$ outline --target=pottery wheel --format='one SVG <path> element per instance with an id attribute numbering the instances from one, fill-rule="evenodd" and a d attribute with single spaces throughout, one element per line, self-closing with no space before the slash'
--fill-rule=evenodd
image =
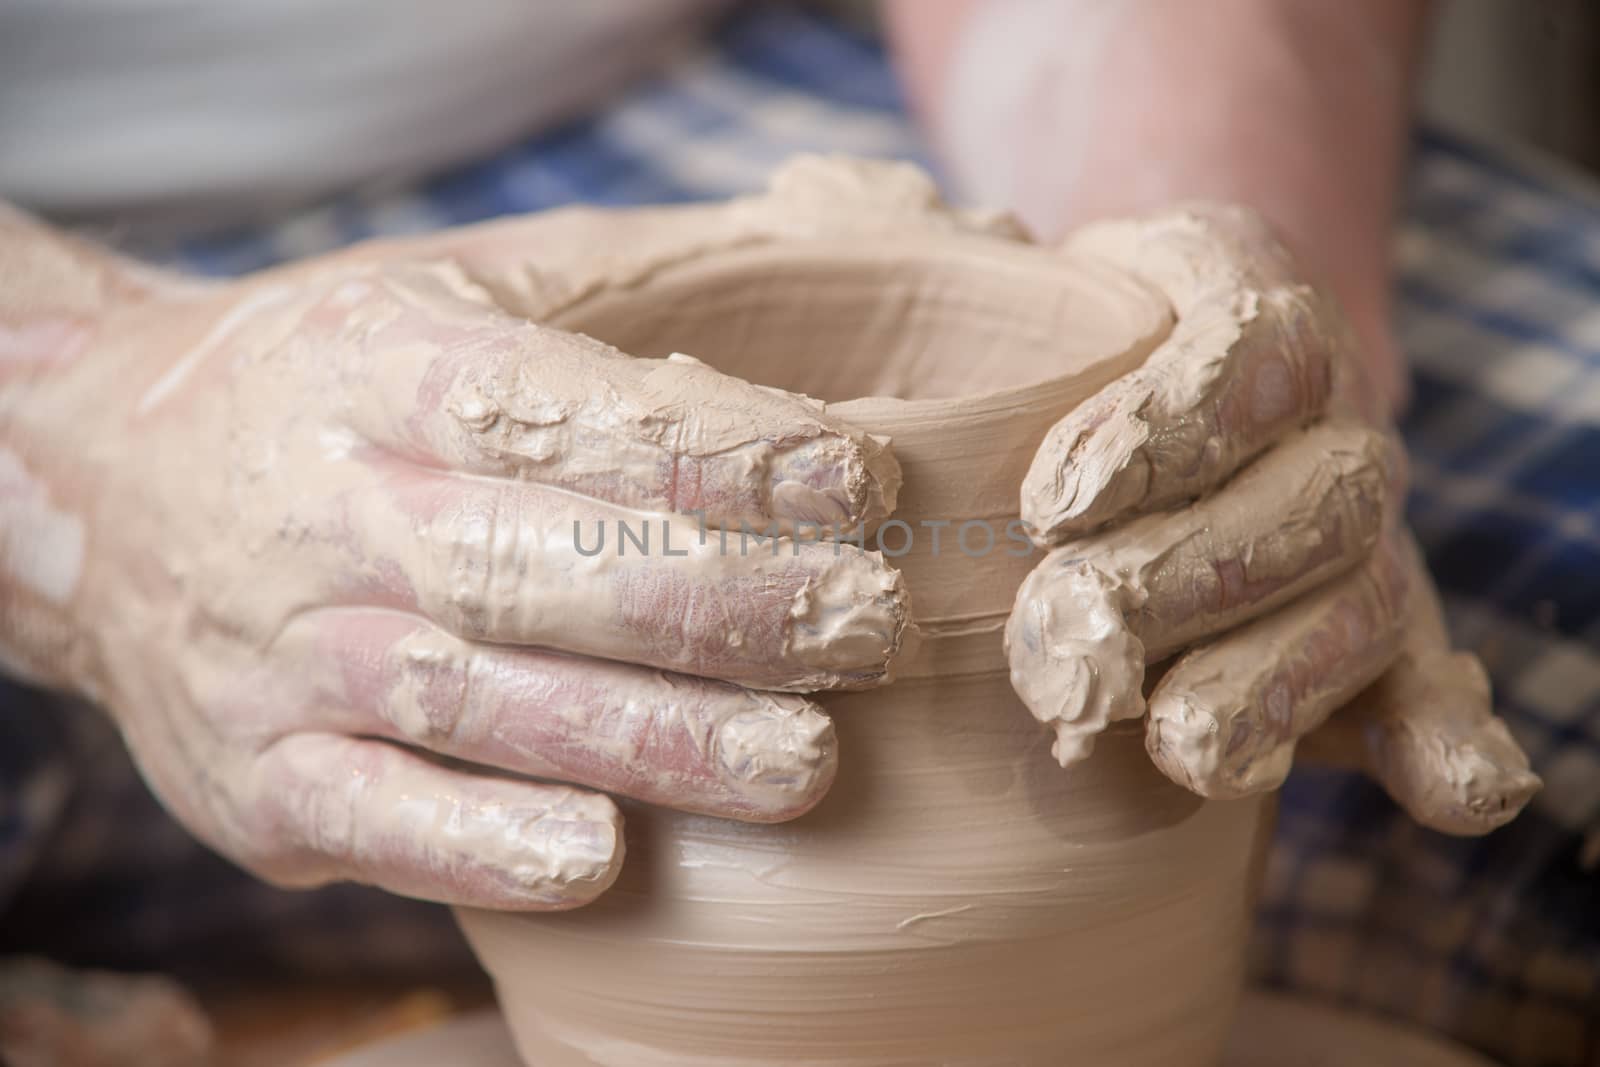
<path id="1" fill-rule="evenodd" d="M 1250 992 L 1243 1001 L 1224 1067 L 1280 1067 L 1289 1062 L 1301 1067 L 1494 1067 L 1491 1061 L 1417 1031 L 1356 1012 L 1280 995 Z M 485 1011 L 427 1031 L 386 1041 L 325 1065 L 329 1067 L 429 1067 L 445 1062 L 461 1067 L 524 1067 L 515 1054 L 510 1037 L 497 1013 Z"/>

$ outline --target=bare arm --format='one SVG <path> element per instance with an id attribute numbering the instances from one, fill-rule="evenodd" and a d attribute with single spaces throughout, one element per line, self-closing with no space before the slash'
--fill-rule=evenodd
<path id="1" fill-rule="evenodd" d="M 1214 516 L 1257 479 L 1300 459 L 1323 464 L 1342 449 L 1314 437 L 1352 432 L 1348 416 L 1403 402 L 1404 366 L 1389 331 L 1389 241 L 1412 87 L 1428 18 L 1426 0 L 1212 0 L 891 0 L 892 31 L 910 89 L 953 174 L 973 199 L 1014 209 L 1047 240 L 1075 230 L 1068 246 L 1109 257 L 1152 279 L 1163 278 L 1179 322 L 1163 359 L 1155 355 L 1122 389 L 1071 413 L 1051 431 L 1023 487 L 1023 511 L 1042 543 L 1058 546 L 1024 586 L 1007 632 L 1015 688 L 1037 717 L 1053 725 L 1062 762 L 1083 757 L 1099 721 L 1147 714 L 1146 747 L 1169 777 L 1205 795 L 1239 795 L 1280 785 L 1301 736 L 1365 768 L 1421 823 L 1451 833 L 1483 833 L 1511 819 L 1540 786 L 1525 757 L 1493 712 L 1483 674 L 1472 656 L 1452 653 L 1443 626 L 1412 618 L 1434 602 L 1425 573 L 1397 520 L 1399 472 L 1376 437 L 1347 455 L 1377 487 L 1334 509 L 1342 518 L 1306 544 L 1340 544 L 1366 561 L 1251 624 L 1208 620 L 1215 633 L 1180 655 L 1148 699 L 1139 696 L 1146 651 L 1166 652 L 1154 630 L 1127 635 L 1153 620 L 1186 619 L 1185 596 L 1226 574 L 1300 573 L 1308 587 L 1321 581 L 1296 563 L 1279 568 L 1269 542 L 1300 521 L 1269 505 L 1236 505 L 1262 533 L 1231 536 L 1171 587 L 1159 577 L 1139 589 L 1142 617 L 1119 614 L 1120 583 L 1139 568 L 1119 566 L 1117 546 L 1148 534 L 1161 544 L 1202 545 L 1188 531 L 1222 532 Z M 1290 245 L 1291 257 L 1243 211 L 1172 208 L 1182 200 L 1237 201 L 1263 215 Z M 1237 305 L 1228 292 L 1251 289 L 1252 329 L 1216 333 L 1214 317 Z M 1307 435 L 1281 434 L 1286 422 L 1255 423 L 1256 410 L 1295 414 L 1335 419 Z M 1347 310 L 1358 334 L 1352 347 L 1338 315 L 1301 280 L 1322 283 Z M 1203 389 L 1172 388 L 1206 351 L 1216 361 Z M 1379 395 L 1338 369 L 1360 356 Z M 1251 455 L 1255 463 L 1225 485 L 1220 479 Z M 1132 677 L 1104 686 L 1109 670 L 1128 667 Z M 1214 497 L 1169 513 L 1161 508 L 1211 493 Z M 1092 605 L 1089 611 L 1053 612 L 1060 602 Z M 1354 490 L 1361 478 L 1317 481 Z M 1276 579 L 1239 586 L 1283 591 Z M 1126 214 L 1143 220 L 1083 224 Z"/>
<path id="2" fill-rule="evenodd" d="M 1429 6 L 1426 0 L 1223 0 L 1202 4 L 1157 0 L 998 0 L 889 0 L 892 37 L 913 99 L 955 175 L 976 198 L 1012 207 L 1047 238 L 1090 219 L 1145 211 L 1178 200 L 1201 198 L 1246 203 L 1264 214 L 1286 238 L 1300 263 L 1332 288 L 1354 320 L 1379 385 L 1398 401 L 1404 372 L 1389 335 L 1389 234 L 1414 78 L 1421 55 Z"/>
<path id="3" fill-rule="evenodd" d="M 45 684 L 68 686 L 74 673 L 85 672 L 85 651 L 72 616 L 71 603 L 83 567 L 85 527 L 83 509 L 67 503 L 77 488 L 61 438 L 81 436 L 63 426 L 48 388 L 83 360 L 110 307 L 141 295 L 141 268 L 74 239 L 0 202 L 0 673 L 14 673 Z"/>

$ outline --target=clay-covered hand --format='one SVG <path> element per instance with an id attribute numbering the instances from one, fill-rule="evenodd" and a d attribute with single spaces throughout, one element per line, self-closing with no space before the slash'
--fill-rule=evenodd
<path id="1" fill-rule="evenodd" d="M 268 880 L 297 886 L 351 878 L 423 898 L 501 909 L 563 908 L 590 901 L 616 878 L 623 852 L 618 806 L 601 792 L 737 819 L 778 822 L 809 809 L 829 786 L 837 762 L 831 724 L 815 704 L 790 692 L 868 685 L 882 679 L 906 618 L 900 578 L 874 554 L 817 542 L 722 552 L 714 529 L 867 521 L 892 509 L 899 471 L 882 443 L 836 422 L 815 402 L 737 381 L 691 359 L 645 360 L 506 311 L 459 265 L 492 231 L 440 238 L 417 248 L 381 246 L 220 285 L 153 277 L 62 244 L 22 265 L 98 295 L 80 307 L 53 307 L 50 285 L 32 308 L 14 303 L 0 339 L 17 351 L 0 389 L 6 412 L 0 478 L 9 505 L 0 560 L 9 570 L 3 648 L 15 665 L 43 680 L 79 689 L 110 708 L 150 784 L 193 833 Z M 623 216 L 517 229 L 524 283 L 542 248 L 569 261 L 615 254 L 629 233 Z"/>
<path id="2" fill-rule="evenodd" d="M 1346 738 L 1333 748 L 1366 766 L 1418 820 L 1455 833 L 1484 832 L 1512 818 L 1539 786 L 1524 756 L 1491 710 L 1482 672 L 1470 655 L 1451 656 L 1442 625 L 1412 621 L 1435 610 L 1430 582 L 1401 524 L 1404 456 L 1395 434 L 1373 412 L 1347 325 L 1331 302 L 1299 278 L 1286 252 L 1257 217 L 1241 209 L 1197 204 L 1149 218 L 1093 224 L 1067 238 L 1065 251 L 1118 264 L 1165 295 L 1175 319 L 1171 332 L 1143 364 L 1071 412 L 1047 435 L 1022 488 L 1022 517 L 1035 541 L 1052 550 L 1022 586 L 1006 633 L 1013 685 L 1035 716 L 1055 729 L 1054 753 L 1064 766 L 1087 757 L 1097 734 L 1118 721 L 1144 718 L 1149 755 L 1171 779 L 1206 797 L 1236 797 L 1277 788 L 1286 778 L 1299 741 L 1333 719 Z"/>

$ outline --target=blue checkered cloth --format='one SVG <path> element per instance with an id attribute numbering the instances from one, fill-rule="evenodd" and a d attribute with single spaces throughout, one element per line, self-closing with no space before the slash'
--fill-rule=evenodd
<path id="1" fill-rule="evenodd" d="M 1416 400 L 1405 427 L 1416 470 L 1411 516 L 1440 583 L 1457 639 L 1489 664 L 1501 709 L 1548 785 L 1521 820 L 1482 840 L 1456 840 L 1416 828 L 1369 782 L 1330 771 L 1300 770 L 1286 790 L 1253 956 L 1260 982 L 1310 992 L 1445 1031 L 1511 1065 L 1600 1065 L 1600 491 L 1600 193 L 1548 172 L 1431 132 L 1419 135 L 1400 241 L 1399 335 L 1416 368 Z M 927 161 L 880 47 L 814 15 L 770 6 L 740 13 L 709 42 L 601 113 L 411 190 L 355 193 L 272 225 L 151 251 L 203 273 L 237 273 L 375 235 L 415 232 L 577 202 L 628 204 L 726 197 L 759 188 L 772 167 L 793 153 L 816 150 Z M 0 705 L 0 774 L 0 832 L 0 950 L 41 949 L 68 960 L 191 971 L 223 953 L 232 966 L 335 972 L 356 967 L 432 978 L 472 967 L 441 911 L 350 886 L 297 895 L 263 888 L 197 847 L 160 815 L 95 719 L 52 712 L 49 736 L 18 726 L 47 717 L 17 690 Z M 27 865 L 27 885 L 5 883 Z"/>

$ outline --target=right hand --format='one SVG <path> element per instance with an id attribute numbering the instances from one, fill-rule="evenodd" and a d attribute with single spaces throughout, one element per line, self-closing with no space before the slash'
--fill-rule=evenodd
<path id="1" fill-rule="evenodd" d="M 1006 632 L 1014 687 L 1035 716 L 1054 730 L 1054 752 L 1064 767 L 1087 757 L 1098 735 L 1118 721 L 1142 719 L 1149 756 L 1173 781 L 1205 797 L 1236 798 L 1280 788 L 1301 749 L 1364 769 L 1423 825 L 1461 835 L 1487 832 L 1516 816 L 1541 784 L 1502 721 L 1493 715 L 1486 678 L 1474 656 L 1452 652 L 1430 580 L 1403 524 L 1403 451 L 1363 375 L 1351 329 L 1332 299 L 1299 279 L 1298 268 L 1261 219 L 1245 209 L 1197 204 L 1144 217 L 1090 224 L 1066 239 L 1066 251 L 1115 264 L 1167 297 L 1176 320 L 1171 332 L 1142 365 L 1064 417 L 1049 433 L 1023 485 L 1022 514 L 1034 539 L 1050 552 L 1022 586 Z"/>
<path id="2" fill-rule="evenodd" d="M 214 848 L 274 883 L 303 886 L 350 878 L 434 901 L 501 909 L 558 909 L 586 903 L 612 884 L 622 860 L 621 816 L 606 792 L 700 813 L 768 823 L 795 817 L 819 801 L 836 769 L 833 727 L 816 705 L 789 692 L 875 684 L 898 647 L 908 611 L 897 573 L 857 547 L 815 543 L 725 552 L 683 513 L 702 512 L 709 528 L 871 521 L 891 509 L 899 470 L 882 443 L 836 422 L 816 403 L 730 378 L 692 360 L 636 360 L 601 343 L 508 314 L 457 263 L 479 245 L 512 238 L 536 260 L 540 223 L 337 255 L 227 284 L 125 278 L 87 328 L 25 333 L 66 346 L 27 379 L 25 403 L 8 404 L 0 487 L 54 520 L 0 531 L 49 543 L 0 545 L 0 563 L 51 557 L 56 582 L 18 582 L 5 649 L 38 677 L 81 690 L 111 709 L 148 781 L 179 819 Z M 565 247 L 614 250 L 629 234 L 620 221 Z M 651 546 L 618 556 L 620 521 Z"/>

